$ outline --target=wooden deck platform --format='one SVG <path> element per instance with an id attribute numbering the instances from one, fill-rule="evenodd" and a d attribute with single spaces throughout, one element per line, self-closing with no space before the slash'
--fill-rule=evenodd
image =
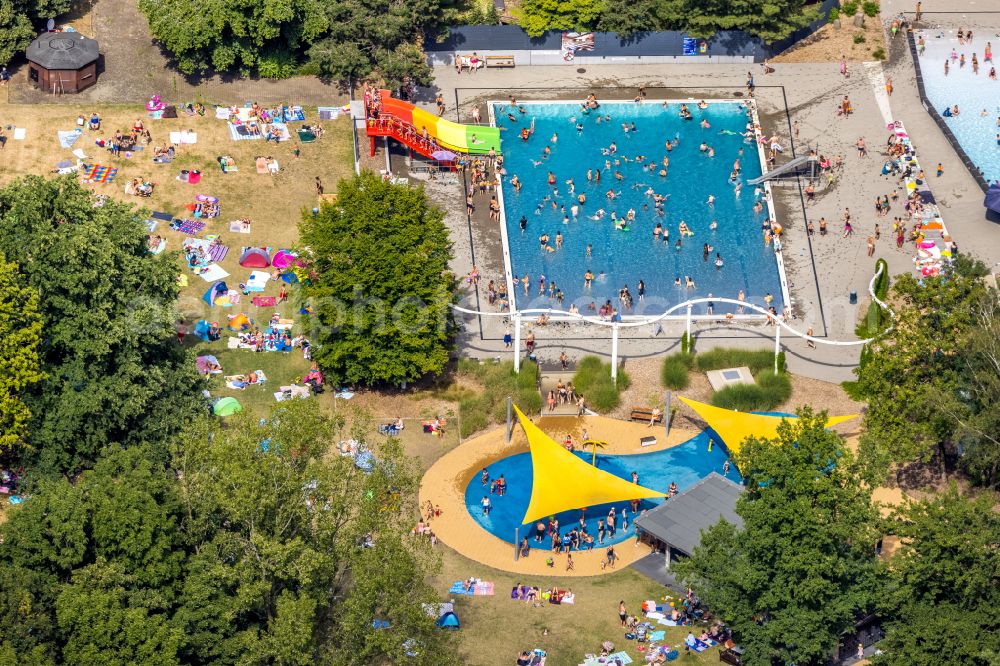
<path id="1" fill-rule="evenodd" d="M 573 551 L 574 571 L 566 571 L 566 554 L 555 554 L 555 567 L 550 569 L 545 563 L 550 551 L 533 550 L 528 558 L 514 560 L 514 546 L 494 536 L 481 527 L 466 510 L 464 490 L 471 479 L 496 460 L 527 450 L 527 442 L 522 430 L 516 426 L 509 446 L 505 443 L 504 428 L 500 427 L 468 441 L 438 460 L 423 476 L 420 491 L 420 505 L 429 501 L 441 508 L 442 515 L 433 521 L 431 527 L 440 540 L 463 555 L 482 564 L 513 573 L 552 576 L 592 576 L 612 572 L 601 568 L 605 549 L 596 547 L 593 551 Z M 579 443 L 585 428 L 591 438 L 608 442 L 608 447 L 602 453 L 620 455 L 647 453 L 678 445 L 697 435 L 698 430 L 673 428 L 666 438 L 662 426 L 655 427 L 598 416 L 556 416 L 537 419 L 536 424 L 554 439 L 561 442 L 568 432 Z M 614 546 L 618 557 L 617 570 L 651 553 L 649 548 L 629 540 Z M 651 435 L 657 436 L 657 445 L 640 447 L 640 439 Z"/>

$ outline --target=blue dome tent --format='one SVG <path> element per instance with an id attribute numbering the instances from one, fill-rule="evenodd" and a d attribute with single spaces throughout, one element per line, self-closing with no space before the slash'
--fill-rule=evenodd
<path id="1" fill-rule="evenodd" d="M 210 306 L 214 306 L 215 301 L 218 297 L 228 293 L 228 288 L 225 282 L 219 281 L 212 284 L 206 292 L 203 298 Z"/>

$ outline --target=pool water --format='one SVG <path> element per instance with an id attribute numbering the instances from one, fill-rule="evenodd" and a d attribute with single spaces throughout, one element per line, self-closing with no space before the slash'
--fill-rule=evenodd
<path id="1" fill-rule="evenodd" d="M 631 471 L 638 472 L 640 485 L 666 493 L 671 482 L 676 482 L 679 491 L 686 490 L 713 471 L 721 474 L 728 456 L 724 447 L 718 445 L 718 435 L 712 435 L 716 444 L 708 451 L 710 433 L 704 432 L 680 445 L 652 453 L 629 455 L 597 455 L 597 467 L 631 482 Z M 483 487 L 479 473 L 468 484 L 465 495 L 467 509 L 477 523 L 492 534 L 513 545 L 517 527 L 521 538 L 528 536 L 531 547 L 547 550 L 552 546 L 549 538 L 540 543 L 534 541 L 534 523 L 527 525 L 521 523 L 530 500 L 533 483 L 531 453 L 524 452 L 500 460 L 487 467 L 491 479 L 504 475 L 508 490 L 504 496 L 490 495 L 489 486 Z M 597 549 L 597 521 L 606 517 L 613 505 L 619 515 L 616 536 L 605 540 L 604 545 L 621 542 L 634 537 L 633 515 L 628 501 L 589 507 L 585 511 L 587 530 L 594 538 Z M 562 534 L 579 525 L 580 511 L 574 510 L 556 514 Z M 490 496 L 492 508 L 488 515 L 483 514 L 481 502 L 485 494 Z M 638 511 L 652 508 L 665 500 L 643 500 Z M 629 528 L 621 530 L 621 509 L 628 510 Z M 740 483 L 741 479 L 735 465 L 731 465 L 727 477 Z M 577 456 L 590 464 L 593 455 L 588 452 L 576 452 Z"/>
<path id="2" fill-rule="evenodd" d="M 922 32 L 926 46 L 925 54 L 919 57 L 926 95 L 938 114 L 957 104 L 961 112 L 958 116 L 944 117 L 945 121 L 968 156 L 981 171 L 988 183 L 1000 178 L 1000 142 L 996 139 L 1000 132 L 1000 80 L 990 80 L 988 76 L 991 67 L 1000 65 L 983 61 L 986 43 L 990 40 L 995 62 L 1000 58 L 1000 39 L 991 32 L 975 36 L 972 44 L 959 45 L 955 30 L 928 30 Z M 965 53 L 966 65 L 960 68 L 958 60 L 952 61 L 950 57 L 953 49 L 960 55 Z M 973 75 L 970 58 L 974 52 L 979 60 L 979 73 Z M 949 75 L 944 75 L 944 60 L 950 62 Z M 927 170 L 931 172 L 936 163 L 931 156 L 922 156 L 934 162 Z"/>
<path id="3" fill-rule="evenodd" d="M 618 291 L 627 284 L 634 300 L 633 309 L 621 315 L 659 314 L 672 305 L 700 296 L 736 297 L 742 289 L 748 301 L 763 306 L 765 294 L 772 293 L 777 311 L 782 310 L 780 280 L 773 249 L 764 245 L 761 224 L 767 216 L 767 205 L 755 214 L 756 189 L 745 182 L 762 174 L 756 145 L 742 137 L 749 119 L 745 108 L 737 102 L 714 102 L 701 111 L 693 100 L 688 104 L 693 120 L 680 118 L 680 103 L 603 103 L 599 110 L 584 115 L 578 103 L 525 104 L 526 114 L 514 113 L 516 122 L 508 120 L 509 106 L 494 104 L 496 121 L 506 129 L 500 132 L 507 176 L 502 185 L 511 271 L 516 279 L 529 275 L 529 298 L 525 298 L 522 284 L 514 284 L 517 309 L 556 307 L 568 309 L 573 302 L 585 316 L 590 302 L 599 307 L 608 299 L 618 308 Z M 616 230 L 610 216 L 625 217 L 630 209 L 636 212 L 629 231 Z M 563 234 L 563 247 L 552 252 L 543 250 L 538 237 L 547 233 L 554 248 L 558 231 Z M 742 191 L 738 197 L 730 175 L 736 159 L 740 159 Z M 667 197 L 663 215 L 658 215 L 648 189 Z M 669 241 L 655 240 L 653 230 L 658 221 L 669 231 Z M 566 295 L 562 305 L 548 294 L 550 280 Z M 694 232 L 676 248 L 681 220 Z M 574 219 L 571 208 L 581 192 L 587 199 Z M 535 131 L 526 142 L 520 134 L 534 119 Z M 587 182 L 588 170 L 601 172 L 601 182 Z M 584 276 L 589 269 L 596 279 L 590 289 L 584 286 Z M 659 176 L 664 156 L 670 157 L 666 177 Z M 538 297 L 540 275 L 546 278 L 545 296 Z M 699 149 L 703 141 L 715 150 L 714 158 Z M 638 281 L 645 282 L 645 299 L 638 301 Z M 510 182 L 515 174 L 524 185 L 518 193 Z M 664 143 L 676 137 L 680 143 L 668 153 Z M 622 123 L 634 123 L 637 131 L 624 132 Z M 602 154 L 613 143 L 617 144 L 615 155 Z M 685 287 L 685 275 L 694 279 L 694 288 Z M 555 175 L 556 187 L 548 185 L 549 171 Z M 611 188 L 619 195 L 611 201 L 605 196 Z M 528 218 L 526 231 L 519 229 L 522 216 Z M 723 267 L 716 267 L 716 252 L 722 257 Z M 568 180 L 572 178 L 576 193 L 570 194 Z M 606 212 L 600 220 L 591 219 L 602 209 Z M 643 168 L 651 162 L 657 163 L 652 172 Z M 548 146 L 552 153 L 544 159 L 544 147 Z M 704 244 L 713 248 L 705 258 Z M 707 204 L 710 194 L 715 197 L 714 205 Z M 609 114 L 612 120 L 597 122 Z"/>

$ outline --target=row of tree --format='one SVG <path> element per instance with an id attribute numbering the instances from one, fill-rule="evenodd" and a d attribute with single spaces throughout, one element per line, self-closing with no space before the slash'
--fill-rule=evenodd
<path id="1" fill-rule="evenodd" d="M 723 521 L 706 532 L 691 558 L 677 564 L 675 570 L 734 631 L 743 648 L 746 666 L 781 664 L 822 665 L 862 618 L 874 614 L 883 620 L 886 634 L 874 663 L 904 666 L 930 666 L 944 661 L 967 666 L 991 666 L 1000 654 L 1000 548 L 1000 518 L 989 495 L 969 499 L 952 488 L 927 500 L 909 503 L 884 519 L 871 499 L 871 489 L 860 478 L 856 459 L 837 434 L 825 429 L 826 415 L 805 410 L 795 424 L 783 424 L 776 441 L 747 440 L 736 457 L 747 487 L 735 508 L 745 524 L 741 530 Z M 876 545 L 884 533 L 900 539 L 899 551 L 886 563 L 877 556 Z"/>
<path id="2" fill-rule="evenodd" d="M 274 78 L 284 78 L 303 72 L 320 74 L 340 81 L 355 80 L 371 75 L 385 79 L 391 87 L 398 86 L 406 76 L 421 84 L 429 84 L 430 70 L 420 47 L 425 32 L 434 33 L 456 12 L 448 0 L 294 0 L 248 6 L 238 3 L 205 3 L 198 0 L 139 0 L 139 8 L 147 17 L 152 34 L 173 57 L 179 70 L 186 75 L 223 71 Z"/>
<path id="3" fill-rule="evenodd" d="M 374 469 L 364 473 L 348 458 L 331 454 L 331 444 L 342 437 L 343 421 L 323 416 L 314 400 L 280 404 L 263 422 L 247 415 L 223 425 L 208 415 L 192 355 L 174 337 L 179 264 L 176 253 L 149 254 L 141 214 L 111 199 L 100 204 L 72 178 L 24 177 L 0 190 L 0 369 L 0 465 L 28 470 L 20 481 L 21 505 L 8 507 L 0 532 L 0 659 L 16 664 L 175 664 L 454 663 L 453 649 L 422 604 L 437 600 L 426 582 L 438 564 L 426 541 L 410 538 L 419 474 L 394 441 L 378 448 Z M 350 434 L 363 443 L 365 426 Z"/>
<path id="4" fill-rule="evenodd" d="M 707 38 L 722 30 L 741 30 L 770 42 L 786 38 L 819 17 L 818 4 L 807 0 L 522 0 L 518 22 L 530 36 L 539 36 L 548 30 L 597 30 L 616 33 L 627 38 L 638 32 L 665 30 L 679 30 L 698 38 Z"/>
<path id="5" fill-rule="evenodd" d="M 903 471 L 926 472 L 931 462 L 942 477 L 957 466 L 976 486 L 1000 488 L 1000 294 L 989 282 L 988 269 L 980 262 L 961 255 L 945 276 L 918 279 L 908 273 L 897 278 L 889 292 L 895 316 L 893 329 L 866 349 L 851 390 L 868 404 L 861 441 L 861 459 L 869 482 L 879 482 L 893 465 L 919 462 Z"/>

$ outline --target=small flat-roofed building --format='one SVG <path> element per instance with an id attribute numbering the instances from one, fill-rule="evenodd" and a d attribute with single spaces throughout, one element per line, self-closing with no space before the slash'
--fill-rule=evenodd
<path id="1" fill-rule="evenodd" d="M 38 37 L 27 47 L 26 56 L 29 63 L 28 77 L 30 82 L 43 91 L 53 93 L 74 93 L 82 91 L 96 83 L 99 54 L 99 46 L 97 41 L 75 32 L 45 32 Z"/>
<path id="2" fill-rule="evenodd" d="M 671 559 L 690 556 L 694 549 L 700 544 L 702 532 L 718 522 L 721 517 L 739 528 L 743 528 L 743 519 L 735 512 L 736 502 L 743 490 L 743 486 L 717 473 L 713 472 L 692 487 L 635 518 L 634 524 L 643 531 L 642 539 L 655 545 L 665 553 L 665 565 L 668 569 Z"/>

